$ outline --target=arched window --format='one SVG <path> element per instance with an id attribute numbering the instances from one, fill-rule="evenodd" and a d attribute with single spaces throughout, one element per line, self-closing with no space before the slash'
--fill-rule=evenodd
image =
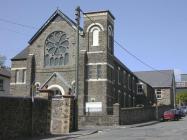
<path id="1" fill-rule="evenodd" d="M 59 65 L 58 64 L 58 58 L 55 58 L 55 66 Z"/>
<path id="2" fill-rule="evenodd" d="M 95 26 L 91 27 L 91 28 L 89 32 L 91 33 L 92 39 L 92 46 L 99 46 L 99 35 L 101 30 L 98 26 Z"/>
<path id="3" fill-rule="evenodd" d="M 65 55 L 64 61 L 64 65 L 66 65 L 68 63 L 69 59 L 69 54 L 67 52 Z"/>
<path id="4" fill-rule="evenodd" d="M 132 101 L 131 96 L 130 94 L 128 99 L 129 101 L 128 102 L 128 106 L 131 107 L 132 102 L 131 104 Z"/>
<path id="5" fill-rule="evenodd" d="M 109 50 L 112 50 L 113 46 L 113 31 L 111 26 L 109 26 L 108 29 L 108 46 Z"/>
<path id="6" fill-rule="evenodd" d="M 53 66 L 54 64 L 54 58 L 52 56 L 50 59 L 50 65 Z"/>
<path id="7" fill-rule="evenodd" d="M 47 88 L 48 89 L 49 89 L 53 91 L 54 91 L 54 96 L 63 95 L 65 95 L 64 89 L 60 86 L 58 85 L 52 85 Z"/>
<path id="8" fill-rule="evenodd" d="M 60 56 L 59 65 L 64 65 L 64 59 L 65 58 L 61 57 Z"/>
<path id="9" fill-rule="evenodd" d="M 126 107 L 126 106 L 127 100 L 126 102 L 127 96 L 126 98 L 127 94 L 125 92 L 124 95 L 124 106 L 122 107 Z"/>
<path id="10" fill-rule="evenodd" d="M 48 53 L 45 57 L 45 64 L 46 66 L 49 65 L 49 57 Z"/>
<path id="11" fill-rule="evenodd" d="M 93 44 L 91 45 L 95 46 L 99 46 L 99 30 L 98 29 L 94 29 L 92 34 L 93 36 Z"/>

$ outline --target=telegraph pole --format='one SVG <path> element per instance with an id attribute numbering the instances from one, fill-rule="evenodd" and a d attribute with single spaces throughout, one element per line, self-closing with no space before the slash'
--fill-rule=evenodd
<path id="1" fill-rule="evenodd" d="M 79 78 L 78 80 L 79 74 L 79 34 L 80 20 L 80 7 L 78 6 L 75 10 L 75 17 L 76 15 L 75 19 L 77 23 L 77 38 L 76 45 L 77 43 L 76 54 L 76 62 L 75 60 L 76 66 L 76 71 L 75 78 L 76 90 L 75 90 L 77 98 L 78 98 L 79 86 Z"/>
<path id="2" fill-rule="evenodd" d="M 76 54 L 75 67 L 76 65 L 75 71 L 76 69 L 75 74 L 75 89 L 76 87 L 75 91 L 75 95 L 77 100 L 78 100 L 79 88 L 79 78 L 78 80 L 79 76 L 79 34 L 80 18 L 80 7 L 78 6 L 75 10 L 75 19 L 77 23 L 76 25 L 77 27 L 77 35 L 76 40 L 77 38 L 76 45 L 77 43 L 76 50 Z M 75 123 L 74 121 L 75 129 L 78 129 L 78 103 L 77 105 L 78 101 L 75 101 L 76 105 L 75 106 L 75 113 L 74 117 Z M 76 118 L 75 116 L 76 114 Z"/>

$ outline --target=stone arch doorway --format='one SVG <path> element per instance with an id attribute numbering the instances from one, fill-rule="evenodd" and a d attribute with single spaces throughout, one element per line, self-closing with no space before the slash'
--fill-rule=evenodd
<path id="1" fill-rule="evenodd" d="M 54 96 L 63 95 L 65 95 L 64 89 L 60 86 L 58 85 L 52 85 L 47 88 L 54 91 Z"/>

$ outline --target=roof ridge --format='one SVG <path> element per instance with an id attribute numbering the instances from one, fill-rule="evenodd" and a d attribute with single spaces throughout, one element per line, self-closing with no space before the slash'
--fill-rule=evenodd
<path id="1" fill-rule="evenodd" d="M 59 9 L 56 9 L 55 11 L 46 21 L 38 30 L 34 35 L 28 42 L 30 44 L 32 44 L 34 41 L 42 32 L 49 24 L 57 15 L 59 15 L 63 18 L 64 18 L 67 23 L 70 24 L 76 31 L 76 23 L 65 14 Z M 80 30 L 83 30 L 81 27 Z"/>
<path id="2" fill-rule="evenodd" d="M 151 70 L 139 71 L 134 71 L 137 72 L 150 72 L 163 71 L 175 71 L 172 69 L 163 69 L 161 70 Z"/>

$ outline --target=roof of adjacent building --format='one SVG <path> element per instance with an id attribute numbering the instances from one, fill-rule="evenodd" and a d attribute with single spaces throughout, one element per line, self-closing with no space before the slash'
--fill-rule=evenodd
<path id="1" fill-rule="evenodd" d="M 142 79 L 141 79 L 135 74 L 123 63 L 115 56 L 113 56 L 114 62 L 115 62 L 126 71 L 131 74 L 135 77 L 139 79 L 138 80 L 148 85 L 148 86 L 152 86 L 151 85 Z"/>
<path id="2" fill-rule="evenodd" d="M 10 70 L 5 68 L 0 68 L 0 76 L 1 76 L 5 77 L 10 78 L 11 76 Z"/>
<path id="3" fill-rule="evenodd" d="M 155 88 L 158 87 L 156 88 L 162 87 L 160 88 L 167 87 L 172 87 L 172 85 L 174 77 L 174 71 L 172 70 L 160 70 L 158 71 L 146 71 L 134 72 L 135 74 L 136 75 L 141 79 L 149 84 L 153 87 Z"/>
<path id="4" fill-rule="evenodd" d="M 119 65 L 125 69 L 125 70 L 134 75 L 134 73 L 123 63 L 115 56 L 113 56 L 114 61 Z M 135 76 L 136 76 L 136 75 L 135 74 Z"/>
<path id="5" fill-rule="evenodd" d="M 12 61 L 17 60 L 23 60 L 27 59 L 27 58 L 29 47 L 24 48 L 20 53 L 19 53 L 14 57 L 11 59 Z"/>

